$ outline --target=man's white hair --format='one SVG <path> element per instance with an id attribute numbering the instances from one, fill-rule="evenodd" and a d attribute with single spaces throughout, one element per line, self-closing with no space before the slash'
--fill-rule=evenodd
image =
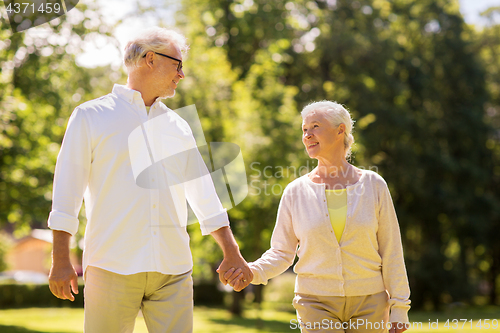
<path id="1" fill-rule="evenodd" d="M 176 46 L 184 53 L 189 49 L 185 37 L 177 31 L 169 29 L 157 27 L 150 28 L 141 33 L 136 37 L 128 42 L 124 50 L 124 64 L 128 72 L 129 71 L 138 65 L 139 62 L 148 51 L 159 52 L 164 50 L 165 46 L 169 47 Z"/>
<path id="2" fill-rule="evenodd" d="M 351 117 L 349 112 L 340 104 L 336 102 L 325 100 L 317 102 L 311 103 L 304 107 L 301 113 L 303 120 L 310 112 L 314 111 L 323 112 L 326 118 L 331 124 L 332 126 L 337 127 L 341 124 L 345 124 L 346 128 L 344 136 L 344 144 L 345 156 L 347 160 L 351 155 L 351 149 L 354 142 L 354 138 L 352 134 L 354 123 Z"/>

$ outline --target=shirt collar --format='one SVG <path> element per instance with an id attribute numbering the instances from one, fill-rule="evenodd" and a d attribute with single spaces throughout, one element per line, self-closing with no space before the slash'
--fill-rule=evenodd
<path id="1" fill-rule="evenodd" d="M 131 89 L 124 85 L 115 84 L 113 88 L 112 93 L 116 95 L 120 98 L 126 101 L 130 104 L 133 104 L 134 99 L 138 99 L 136 98 L 142 99 L 142 96 L 140 92 L 135 90 Z"/>

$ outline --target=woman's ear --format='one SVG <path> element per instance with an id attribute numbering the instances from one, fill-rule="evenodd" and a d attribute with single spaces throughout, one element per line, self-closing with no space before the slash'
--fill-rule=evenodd
<path id="1" fill-rule="evenodd" d="M 339 125 L 338 130 L 338 134 L 342 134 L 345 133 L 346 128 L 345 123 L 344 125 L 343 123 Z"/>

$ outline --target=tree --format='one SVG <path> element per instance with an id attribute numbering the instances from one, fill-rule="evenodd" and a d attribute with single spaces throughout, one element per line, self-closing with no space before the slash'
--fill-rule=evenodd
<path id="1" fill-rule="evenodd" d="M 492 155 L 492 176 L 490 179 L 490 186 L 485 189 L 485 195 L 490 203 L 491 209 L 491 223 L 485 232 L 484 237 L 485 246 L 479 248 L 479 252 L 480 259 L 478 269 L 482 275 L 486 275 L 489 283 L 489 300 L 491 304 L 498 304 L 499 301 L 498 296 L 500 292 L 500 282 L 498 278 L 500 275 L 500 245 L 495 238 L 496 231 L 500 226 L 500 206 L 498 203 L 500 195 L 499 191 L 500 185 L 500 81 L 500 24 L 494 20 L 494 15 L 500 13 L 500 7 L 493 7 L 483 13 L 490 21 L 490 25 L 473 35 L 476 42 L 476 47 L 475 51 L 480 55 L 486 70 L 485 76 L 487 89 L 489 94 L 489 99 L 485 106 L 486 112 L 486 122 L 495 130 L 489 133 L 489 137 L 486 143 L 486 148 L 490 150 Z"/>
<path id="2" fill-rule="evenodd" d="M 56 158 L 69 116 L 74 108 L 79 102 L 91 99 L 110 91 L 112 82 L 122 76 L 120 72 L 109 67 L 92 69 L 79 67 L 75 62 L 75 56 L 79 53 L 84 42 L 90 42 L 98 37 L 107 38 L 109 42 L 117 43 L 111 36 L 112 28 L 101 19 L 97 6 L 80 4 L 66 15 L 41 26 L 13 34 L 9 27 L 6 14 L 3 10 L 0 19 L 0 125 L 0 225 L 19 234 L 26 234 L 30 228 L 44 227 L 50 210 L 52 181 Z"/>

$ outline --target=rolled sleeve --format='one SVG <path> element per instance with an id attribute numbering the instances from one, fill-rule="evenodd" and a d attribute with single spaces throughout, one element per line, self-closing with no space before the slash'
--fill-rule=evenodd
<path id="1" fill-rule="evenodd" d="M 228 215 L 225 209 L 224 210 L 224 211 L 217 214 L 211 217 L 209 217 L 204 220 L 200 220 L 200 226 L 202 234 L 203 235 L 209 235 L 210 233 L 219 229 L 226 226 L 229 226 L 229 222 Z"/>
<path id="2" fill-rule="evenodd" d="M 53 230 L 64 231 L 71 234 L 71 235 L 75 235 L 78 230 L 79 220 L 73 216 L 67 214 L 63 212 L 53 211 L 49 214 L 48 227 Z"/>
<path id="3" fill-rule="evenodd" d="M 395 304 L 391 306 L 390 315 L 390 322 L 409 323 L 408 312 L 410 307 L 408 306 L 398 306 Z"/>

